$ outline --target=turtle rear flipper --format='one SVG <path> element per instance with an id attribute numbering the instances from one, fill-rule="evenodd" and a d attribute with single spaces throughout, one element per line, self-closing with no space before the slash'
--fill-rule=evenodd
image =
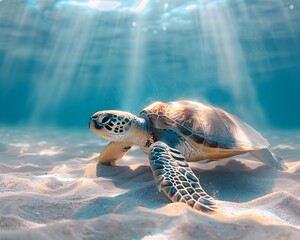
<path id="1" fill-rule="evenodd" d="M 252 154 L 252 155 L 267 165 L 271 167 L 275 167 L 276 168 L 283 171 L 288 169 L 287 165 L 285 164 L 283 160 L 268 149 L 266 148 L 267 149 L 263 149 L 249 152 Z"/>
<path id="2" fill-rule="evenodd" d="M 179 151 L 175 149 L 170 147 L 166 144 L 162 142 L 158 141 L 151 145 L 149 155 L 150 165 L 156 180 L 156 182 L 160 191 L 162 190 L 173 202 L 183 202 L 195 209 L 206 212 L 216 210 L 216 205 L 214 199 L 205 192 L 202 188 L 200 184 L 199 180 L 194 174 L 185 159 Z"/>

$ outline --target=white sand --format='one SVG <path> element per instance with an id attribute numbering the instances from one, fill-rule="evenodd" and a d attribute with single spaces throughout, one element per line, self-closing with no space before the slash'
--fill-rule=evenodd
<path id="1" fill-rule="evenodd" d="M 213 214 L 207 214 L 196 211 L 180 203 L 171 203 L 156 187 L 146 156 L 135 147 L 123 160 L 118 161 L 119 167 L 96 166 L 95 159 L 106 143 L 88 131 L 83 133 L 52 130 L 44 130 L 40 132 L 29 130 L 0 128 L 0 239 L 148 239 L 289 239 L 300 239 L 300 134 L 269 133 L 273 151 L 285 159 L 290 167 L 289 172 L 279 172 L 266 166 L 247 155 L 210 163 L 197 163 L 192 165 L 196 175 L 200 177 L 204 189 L 219 201 L 219 210 Z"/>

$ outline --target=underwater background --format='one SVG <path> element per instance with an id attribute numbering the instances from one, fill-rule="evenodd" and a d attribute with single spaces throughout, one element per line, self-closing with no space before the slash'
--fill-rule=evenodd
<path id="1" fill-rule="evenodd" d="M 225 239 L 239 240 L 246 239 L 299 240 L 300 232 L 300 19 L 300 0 L 59 0 L 0 0 L 0 239 L 23 240 L 41 239 L 45 240 L 62 239 L 125 239 L 157 240 L 176 239 Z M 92 114 L 99 110 L 116 109 L 138 114 L 140 110 L 155 101 L 173 101 L 178 100 L 194 100 L 217 106 L 237 116 L 258 130 L 270 143 L 270 150 L 282 158 L 289 169 L 285 171 L 278 171 L 265 165 L 249 154 L 240 155 L 217 161 L 203 161 L 190 164 L 195 176 L 200 179 L 202 188 L 217 201 L 218 209 L 212 214 L 199 212 L 182 203 L 172 203 L 157 186 L 147 157 L 136 145 L 112 167 L 96 163 L 99 155 L 107 145 L 107 141 L 88 130 L 88 122 Z"/>
<path id="2" fill-rule="evenodd" d="M 300 2 L 296 0 L 203 0 L 195 1 L 175 0 L 169 1 L 151 0 L 102 0 L 0 0 L 0 124 L 6 126 L 52 126 L 87 129 L 88 118 L 96 111 L 106 109 L 117 109 L 138 113 L 142 108 L 155 101 L 171 101 L 183 99 L 207 102 L 231 112 L 260 130 L 285 129 L 300 129 L 299 94 L 300 90 Z"/>

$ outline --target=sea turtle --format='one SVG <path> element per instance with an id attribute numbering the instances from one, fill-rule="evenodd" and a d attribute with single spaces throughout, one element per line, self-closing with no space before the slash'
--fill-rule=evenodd
<path id="1" fill-rule="evenodd" d="M 98 163 L 110 165 L 124 156 L 133 145 L 138 145 L 144 153 L 148 154 L 152 171 L 159 189 L 163 191 L 173 202 L 183 202 L 200 211 L 212 211 L 216 209 L 216 201 L 203 190 L 198 179 L 192 171 L 188 163 L 208 159 L 220 159 L 240 154 L 249 153 L 269 166 L 282 170 L 288 169 L 281 158 L 277 156 L 268 149 L 269 143 L 257 131 L 236 117 L 219 108 L 200 103 L 189 101 L 166 102 L 155 102 L 141 111 L 138 116 L 126 112 L 110 110 L 97 112 L 90 117 L 89 124 L 90 130 L 110 141 L 98 158 Z"/>

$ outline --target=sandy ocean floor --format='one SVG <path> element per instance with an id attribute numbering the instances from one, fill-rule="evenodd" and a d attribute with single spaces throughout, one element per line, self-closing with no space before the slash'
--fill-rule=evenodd
<path id="1" fill-rule="evenodd" d="M 84 132 L 65 131 L 49 129 L 38 131 L 31 129 L 13 129 L 1 127 L 0 135 L 0 239 L 148 239 L 281 239 L 300 239 L 300 133 L 295 132 L 289 133 L 270 132 L 264 135 L 270 140 L 272 150 L 285 159 L 290 169 L 286 172 L 278 172 L 253 159 L 249 154 L 210 163 L 196 163 L 191 166 L 201 180 L 203 188 L 218 200 L 219 210 L 213 214 L 207 214 L 196 211 L 180 203 L 172 203 L 157 189 L 148 163 L 147 156 L 142 154 L 138 148 L 133 148 L 125 158 L 119 161 L 117 167 L 100 166 L 96 165 L 96 156 L 107 143 L 88 131 Z"/>

